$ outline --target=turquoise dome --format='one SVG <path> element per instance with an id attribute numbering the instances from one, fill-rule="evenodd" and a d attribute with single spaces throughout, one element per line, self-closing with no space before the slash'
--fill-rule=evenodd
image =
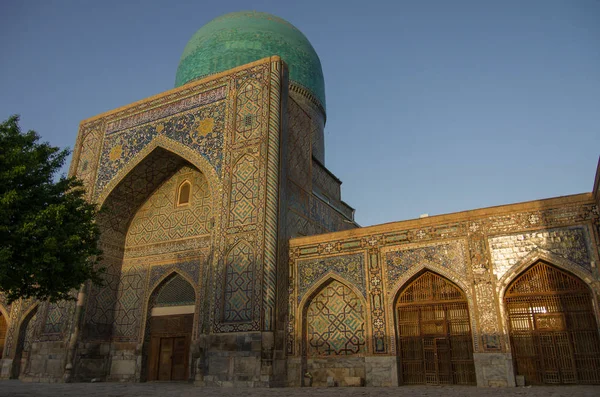
<path id="1" fill-rule="evenodd" d="M 314 49 L 304 34 L 291 24 L 284 20 L 271 14 L 259 12 L 234 12 L 215 18 L 197 31 L 188 42 L 181 57 L 177 71 L 175 88 L 208 75 L 220 72 L 273 55 L 278 55 L 288 64 L 290 80 L 309 90 L 321 103 L 325 109 L 325 95 L 324 80 L 320 60 Z"/>

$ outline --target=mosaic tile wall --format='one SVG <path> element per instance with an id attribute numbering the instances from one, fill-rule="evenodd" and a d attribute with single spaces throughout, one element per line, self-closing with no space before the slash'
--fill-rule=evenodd
<path id="1" fill-rule="evenodd" d="M 348 287 L 335 279 L 325 287 L 315 296 L 311 300 L 306 312 L 307 326 L 307 357 L 355 355 L 365 352 L 365 314 L 362 299 Z"/>
<path id="2" fill-rule="evenodd" d="M 291 239 L 290 244 L 290 291 L 287 336 L 287 353 L 292 356 L 301 356 L 308 342 L 302 331 L 309 320 L 304 312 L 311 304 L 311 296 L 327 286 L 328 278 L 320 276 L 325 272 L 340 273 L 347 286 L 364 292 L 367 297 L 365 311 L 371 315 L 365 318 L 365 338 L 370 341 L 366 354 L 396 355 L 394 313 L 395 300 L 402 288 L 425 269 L 432 271 L 451 281 L 463 291 L 469 303 L 474 351 L 478 353 L 508 351 L 505 323 L 498 294 L 507 283 L 536 261 L 542 259 L 589 280 L 596 293 L 600 293 L 600 279 L 592 262 L 598 263 L 598 251 L 594 235 L 589 232 L 599 220 L 598 208 L 589 194 L 532 203 L 527 203 L 382 225 L 360 230 L 352 234 L 341 232 L 328 235 Z M 364 257 L 364 266 L 356 266 L 351 270 L 340 265 Z"/>

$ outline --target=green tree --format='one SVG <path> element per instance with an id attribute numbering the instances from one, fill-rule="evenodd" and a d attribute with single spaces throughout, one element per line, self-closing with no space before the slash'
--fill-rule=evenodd
<path id="1" fill-rule="evenodd" d="M 0 124 L 0 290 L 10 302 L 20 298 L 33 298 L 54 301 L 71 298 L 73 290 L 88 279 L 100 284 L 102 269 L 95 268 L 101 252 L 98 247 L 99 230 L 94 220 L 98 209 L 86 200 L 82 182 L 76 178 L 63 176 L 56 180 L 55 176 L 65 162 L 69 152 L 39 141 L 39 136 L 35 131 L 21 132 L 18 116 L 13 116 Z"/>

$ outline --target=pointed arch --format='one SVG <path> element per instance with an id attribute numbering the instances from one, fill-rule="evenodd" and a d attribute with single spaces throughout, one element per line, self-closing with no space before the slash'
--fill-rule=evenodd
<path id="1" fill-rule="evenodd" d="M 186 280 L 194 290 L 197 296 L 198 290 L 196 285 L 197 281 L 193 280 L 188 274 L 178 269 L 173 269 L 166 273 L 162 276 L 148 288 L 149 293 L 148 296 L 151 296 L 159 291 L 164 285 L 167 282 L 174 277 L 179 276 Z"/>
<path id="2" fill-rule="evenodd" d="M 177 206 L 185 205 L 189 205 L 191 201 L 191 182 L 187 179 L 184 180 L 184 181 L 180 183 L 178 188 L 177 191 L 177 198 L 176 200 Z"/>
<path id="3" fill-rule="evenodd" d="M 434 271 L 424 268 L 412 275 L 396 293 L 393 300 L 396 334 L 398 343 L 397 352 L 400 358 L 399 377 L 403 384 L 458 384 L 471 385 L 476 383 L 474 361 L 473 357 L 474 343 L 469 305 L 465 291 L 453 281 Z"/>
<path id="4" fill-rule="evenodd" d="M 29 346 L 24 345 L 30 342 L 29 338 L 33 337 L 33 333 L 35 329 L 29 327 L 34 326 L 31 322 L 37 314 L 40 305 L 37 302 L 30 307 L 29 307 L 21 317 L 18 326 L 18 328 L 14 331 L 17 336 L 16 344 L 14 350 L 10 356 L 13 359 L 11 375 L 10 377 L 14 379 L 19 377 L 26 369 L 29 359 L 27 356 L 23 357 L 23 354 Z"/>
<path id="5" fill-rule="evenodd" d="M 598 317 L 595 310 L 596 298 L 589 282 L 570 271 L 557 266 L 549 261 L 538 258 L 526 267 L 513 277 L 507 276 L 508 282 L 502 288 L 502 309 L 517 374 L 525 377 L 526 382 L 533 384 L 600 384 L 600 336 L 598 332 Z M 528 262 L 536 257 L 530 256 Z"/>
<path id="6" fill-rule="evenodd" d="M 324 356 L 363 355 L 372 350 L 366 334 L 369 320 L 367 303 L 363 295 L 353 284 L 336 274 L 330 274 L 325 276 L 306 293 L 300 304 L 302 314 L 297 320 L 297 329 L 302 331 L 301 350 L 304 358 Z"/>
<path id="7" fill-rule="evenodd" d="M 10 319 L 6 310 L 2 304 L 0 304 L 0 359 L 4 358 L 4 349 L 6 345 L 6 338 L 10 325 Z"/>
<path id="8" fill-rule="evenodd" d="M 122 181 L 141 163 L 152 153 L 157 149 L 162 149 L 190 163 L 204 174 L 208 182 L 209 191 L 211 192 L 211 201 L 214 203 L 218 202 L 218 195 L 220 182 L 220 178 L 214 168 L 206 158 L 179 142 L 173 140 L 161 135 L 155 138 L 127 163 L 104 187 L 100 192 L 94 192 L 97 197 L 96 202 L 101 208 L 109 196 Z M 214 215 L 218 214 L 215 208 Z"/>
<path id="9" fill-rule="evenodd" d="M 388 307 L 390 313 L 394 313 L 395 309 L 396 301 L 401 291 L 413 280 L 427 271 L 434 273 L 447 279 L 457 286 L 465 296 L 471 313 L 474 313 L 472 288 L 461 279 L 459 275 L 448 269 L 428 263 L 416 265 L 405 272 L 403 276 L 399 278 L 388 294 L 389 298 Z M 474 318 L 472 321 L 472 329 L 475 329 Z"/>
<path id="10" fill-rule="evenodd" d="M 198 315 L 198 290 L 194 281 L 186 274 L 174 268 L 155 282 L 149 290 L 145 313 L 145 326 L 143 330 L 142 364 L 140 377 L 141 381 L 150 380 L 188 380 L 190 373 L 190 348 L 193 337 L 195 319 Z M 169 289 L 166 294 L 164 303 L 167 309 L 172 308 L 187 308 L 192 301 L 191 295 L 193 294 L 193 312 L 169 310 L 159 314 L 152 312 L 165 289 Z M 172 361 L 164 362 L 160 358 L 166 354 L 171 357 Z M 166 346 L 171 350 L 166 350 Z M 178 368 L 175 372 L 176 364 Z"/>
<path id="11" fill-rule="evenodd" d="M 504 297 L 508 286 L 521 274 L 538 262 L 542 261 L 553 265 L 553 266 L 573 274 L 587 284 L 591 291 L 597 294 L 599 293 L 590 274 L 580 266 L 563 257 L 557 255 L 545 250 L 536 249 L 523 258 L 509 269 L 497 282 L 497 286 L 498 296 Z"/>
<path id="12" fill-rule="evenodd" d="M 337 272 L 329 271 L 321 276 L 318 280 L 315 280 L 313 284 L 306 292 L 299 303 L 298 307 L 303 310 L 307 304 L 317 293 L 329 283 L 335 280 L 345 285 L 353 291 L 357 296 L 361 297 L 362 301 L 366 306 L 366 300 L 363 292 L 362 292 L 355 286 L 353 282 L 347 279 L 338 273 Z"/>

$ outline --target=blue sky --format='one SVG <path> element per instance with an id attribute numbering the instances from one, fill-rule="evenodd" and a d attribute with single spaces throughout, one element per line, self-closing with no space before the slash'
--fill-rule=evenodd
<path id="1" fill-rule="evenodd" d="M 187 40 L 206 22 L 224 13 L 243 10 L 256 10 L 277 14 L 303 31 L 319 54 L 325 76 L 328 114 L 326 133 L 326 166 L 342 180 L 343 199 L 357 209 L 356 218 L 361 226 L 414 218 L 423 213 L 438 214 L 591 191 L 600 149 L 600 0 L 460 1 L 282 1 L 131 1 L 3 0 L 0 5 L 0 54 L 0 120 L 19 112 L 23 129 L 33 129 L 54 145 L 73 148 L 80 120 L 172 88 L 179 59 Z"/>

